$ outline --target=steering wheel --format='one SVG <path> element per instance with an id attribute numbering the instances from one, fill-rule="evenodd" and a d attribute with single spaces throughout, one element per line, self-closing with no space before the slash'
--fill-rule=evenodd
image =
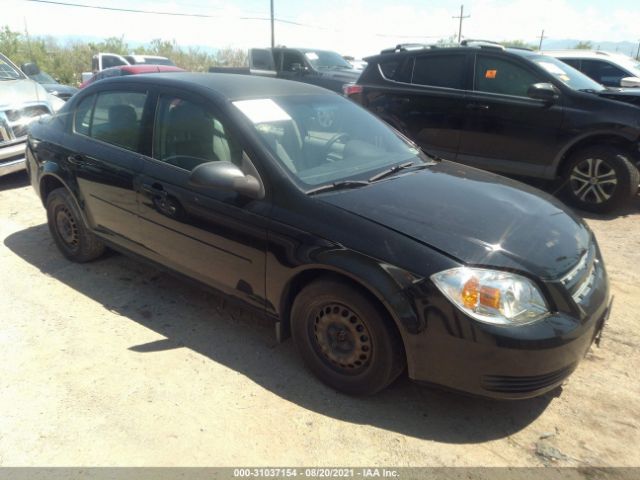
<path id="1" fill-rule="evenodd" d="M 350 139 L 350 135 L 346 133 L 337 133 L 330 138 L 325 146 L 325 157 L 328 157 L 334 144 L 341 140 L 344 144 L 345 143 Z"/>

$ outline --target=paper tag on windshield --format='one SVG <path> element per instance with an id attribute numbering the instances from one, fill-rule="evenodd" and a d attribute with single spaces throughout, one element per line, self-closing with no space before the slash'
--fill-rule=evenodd
<path id="1" fill-rule="evenodd" d="M 319 59 L 318 55 L 314 52 L 309 52 L 305 53 L 305 55 L 309 60 L 317 60 Z"/>
<path id="2" fill-rule="evenodd" d="M 539 62 L 540 67 L 541 66 L 550 73 L 556 75 L 564 75 L 566 74 L 564 70 L 563 70 L 558 66 L 552 63 L 548 62 Z"/>
<path id="3" fill-rule="evenodd" d="M 248 100 L 234 101 L 233 103 L 252 123 L 257 124 L 267 122 L 273 122 L 291 120 L 291 117 L 278 105 L 271 99 L 254 99 Z"/>

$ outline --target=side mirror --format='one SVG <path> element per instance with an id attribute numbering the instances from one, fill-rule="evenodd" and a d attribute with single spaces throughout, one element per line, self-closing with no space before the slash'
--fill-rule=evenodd
<path id="1" fill-rule="evenodd" d="M 640 87 L 640 78 L 636 77 L 625 77 L 620 80 L 620 86 L 623 87 Z"/>
<path id="2" fill-rule="evenodd" d="M 264 191 L 260 182 L 257 178 L 251 175 L 245 175 L 239 167 L 232 163 L 227 161 L 215 161 L 201 164 L 194 168 L 190 175 L 189 182 L 193 185 L 200 187 L 214 188 L 222 190 L 233 191 L 253 199 L 260 199 L 264 197 Z"/>
<path id="3" fill-rule="evenodd" d="M 303 64 L 299 63 L 293 63 L 290 65 L 291 71 L 298 73 L 303 73 L 307 71 L 307 69 Z"/>
<path id="4" fill-rule="evenodd" d="M 36 75 L 40 73 L 40 70 L 36 63 L 26 63 L 21 66 L 22 73 L 23 72 L 26 76 L 31 76 Z"/>
<path id="5" fill-rule="evenodd" d="M 530 98 L 543 101 L 548 103 L 552 103 L 559 98 L 559 92 L 557 88 L 550 83 L 537 83 L 532 85 L 528 89 L 527 94 Z"/>

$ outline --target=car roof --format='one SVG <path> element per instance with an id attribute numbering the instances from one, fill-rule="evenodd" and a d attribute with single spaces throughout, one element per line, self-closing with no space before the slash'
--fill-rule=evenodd
<path id="1" fill-rule="evenodd" d="M 146 64 L 138 64 L 134 65 L 129 65 L 114 67 L 112 68 L 119 68 L 122 70 L 132 74 L 136 74 L 156 72 L 184 72 L 185 70 L 175 66 L 162 65 Z"/>
<path id="2" fill-rule="evenodd" d="M 625 55 L 617 53 L 610 52 L 598 50 L 570 49 L 572 50 L 546 50 L 541 53 L 552 56 L 573 57 L 585 57 L 590 58 L 603 57 L 616 58 L 625 57 Z"/>
<path id="3" fill-rule="evenodd" d="M 524 57 L 531 57 L 540 55 L 540 52 L 527 49 L 513 48 L 500 48 L 489 45 L 450 46 L 441 47 L 429 45 L 428 48 L 414 48 L 405 50 L 381 53 L 362 59 L 369 63 L 375 63 L 381 60 L 397 57 L 402 58 L 406 56 L 452 52 L 472 52 L 476 53 L 481 52 L 486 52 L 506 54 L 515 54 Z"/>
<path id="4" fill-rule="evenodd" d="M 99 84 L 127 82 L 140 83 L 155 83 L 160 85 L 187 89 L 194 86 L 207 89 L 231 101 L 243 99 L 258 98 L 266 98 L 289 95 L 337 95 L 336 93 L 317 86 L 294 81 L 249 75 L 222 73 L 202 73 L 176 72 L 168 74 L 159 73 L 152 75 L 139 75 L 106 79 Z"/>

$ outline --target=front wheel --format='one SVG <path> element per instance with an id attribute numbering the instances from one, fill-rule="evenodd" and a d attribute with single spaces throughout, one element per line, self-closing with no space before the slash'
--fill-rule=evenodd
<path id="1" fill-rule="evenodd" d="M 620 207 L 629 201 L 637 192 L 640 181 L 640 174 L 638 170 L 628 159 L 624 151 L 612 146 L 592 147 L 579 151 L 570 157 L 564 176 L 564 195 L 568 202 L 580 209 L 600 213 L 610 212 Z"/>
<path id="2" fill-rule="evenodd" d="M 345 393 L 362 395 L 373 394 L 383 389 L 399 376 L 404 368 L 405 361 L 399 334 L 383 313 L 364 295 L 350 284 L 336 279 L 324 279 L 313 282 L 303 289 L 295 299 L 291 314 L 292 338 L 305 363 L 315 375 L 332 388 Z"/>

